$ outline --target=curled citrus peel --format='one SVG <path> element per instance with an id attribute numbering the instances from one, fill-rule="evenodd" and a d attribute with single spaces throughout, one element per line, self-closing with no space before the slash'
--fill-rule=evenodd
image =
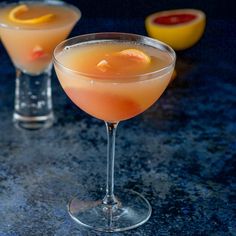
<path id="1" fill-rule="evenodd" d="M 122 59 L 122 64 L 119 63 L 120 65 L 125 64 L 127 65 L 127 60 L 133 64 L 134 63 L 138 63 L 143 65 L 147 65 L 151 62 L 151 58 L 146 54 L 142 51 L 137 49 L 127 49 L 120 51 L 113 54 L 109 56 L 110 57 L 106 60 L 104 59 L 102 60 L 96 65 L 99 70 L 103 72 L 105 72 L 109 70 L 110 69 L 115 69 L 112 67 L 116 67 L 117 66 L 116 63 L 117 60 L 121 61 Z"/>
<path id="2" fill-rule="evenodd" d="M 151 60 L 151 58 L 146 54 L 140 50 L 136 49 L 126 49 L 124 50 L 123 50 L 117 53 L 117 55 L 124 57 L 126 57 L 130 59 L 132 59 L 145 64 L 149 64 Z"/>
<path id="3" fill-rule="evenodd" d="M 51 20 L 54 16 L 54 14 L 47 14 L 39 17 L 28 19 L 20 19 L 19 16 L 24 13 L 28 11 L 29 11 L 29 9 L 27 5 L 23 4 L 24 5 L 20 5 L 12 9 L 9 14 L 9 19 L 12 21 L 17 23 L 30 24 L 32 25 L 33 24 L 45 23 L 51 21 Z"/>

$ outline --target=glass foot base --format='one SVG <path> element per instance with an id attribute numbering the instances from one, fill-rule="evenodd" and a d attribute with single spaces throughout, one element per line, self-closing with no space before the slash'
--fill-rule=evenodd
<path id="1" fill-rule="evenodd" d="M 43 129 L 48 128 L 51 126 L 52 126 L 54 119 L 53 113 L 43 116 L 24 116 L 17 114 L 19 113 L 14 113 L 13 116 L 13 120 L 15 127 L 20 129 L 35 130 Z"/>
<path id="2" fill-rule="evenodd" d="M 151 214 L 151 207 L 148 201 L 140 194 L 131 190 L 123 191 L 117 192 L 117 196 L 118 203 L 114 206 L 108 206 L 102 202 L 104 196 L 104 192 L 90 192 L 85 194 L 81 194 L 71 200 L 68 205 L 68 209 L 69 213 L 73 220 L 74 220 L 81 225 L 91 229 L 100 231 L 105 232 L 114 232 L 123 231 L 135 228 L 143 224 L 150 218 Z"/>

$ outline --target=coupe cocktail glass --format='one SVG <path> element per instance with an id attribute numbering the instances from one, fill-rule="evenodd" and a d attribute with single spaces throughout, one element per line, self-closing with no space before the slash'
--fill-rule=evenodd
<path id="1" fill-rule="evenodd" d="M 46 128 L 52 125 L 54 117 L 52 108 L 51 87 L 51 79 L 52 57 L 53 51 L 56 45 L 68 36 L 76 22 L 80 19 L 81 14 L 78 8 L 71 5 L 58 1 L 49 0 L 41 1 L 37 1 L 4 2 L 0 4 L 0 31 L 1 39 L 16 69 L 16 77 L 15 102 L 13 119 L 16 126 L 27 129 L 37 129 Z"/>
<path id="2" fill-rule="evenodd" d="M 161 95 L 169 83 L 174 68 L 175 60 L 175 53 L 170 47 L 158 41 L 142 36 L 123 33 L 99 33 L 79 36 L 67 40 L 61 43 L 55 48 L 54 55 L 54 64 L 56 72 L 62 87 L 71 100 L 79 107 L 91 115 L 106 122 L 108 142 L 107 157 L 107 173 L 106 192 L 92 191 L 81 193 L 70 201 L 68 208 L 70 216 L 77 222 L 82 225 L 96 230 L 108 232 L 121 231 L 134 228 L 146 222 L 149 218 L 151 214 L 151 207 L 147 200 L 141 195 L 135 191 L 122 189 L 119 193 L 117 190 L 114 196 L 114 167 L 115 145 L 115 135 L 117 126 L 119 121 L 128 119 L 141 113 L 153 104 Z"/>

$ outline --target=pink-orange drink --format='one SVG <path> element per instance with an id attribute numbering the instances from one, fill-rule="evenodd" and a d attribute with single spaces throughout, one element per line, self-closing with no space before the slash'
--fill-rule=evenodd
<path id="1" fill-rule="evenodd" d="M 46 1 L 23 1 L 19 3 L 7 4 L 3 7 L 0 8 L 0 21 L 1 25 L 0 30 L 1 39 L 11 58 L 15 66 L 28 73 L 33 74 L 39 74 L 47 68 L 51 61 L 52 57 L 52 52 L 56 45 L 67 37 L 74 25 L 80 17 L 80 13 L 77 8 L 68 5 L 57 3 L 51 4 L 54 2 Z"/>
<path id="2" fill-rule="evenodd" d="M 79 107 L 91 115 L 95 117 L 106 121 L 113 122 L 124 120 L 135 116 L 142 112 L 152 105 L 160 96 L 168 85 L 173 70 L 169 70 L 166 74 L 155 77 L 149 80 L 141 79 L 139 75 L 146 75 L 147 78 L 156 70 L 161 70 L 170 64 L 172 59 L 169 54 L 160 50 L 141 44 L 136 44 L 129 42 L 103 41 L 95 41 L 90 43 L 74 45 L 73 47 L 68 47 L 56 57 L 60 65 L 56 65 L 56 71 L 61 84 L 63 88 L 72 101 Z"/>
<path id="3" fill-rule="evenodd" d="M 14 105 L 13 122 L 17 128 L 30 129 L 37 129 L 48 128 L 53 124 L 54 116 L 52 107 L 51 90 L 51 79 L 52 57 L 53 51 L 56 45 L 67 37 L 76 23 L 80 19 L 81 14 L 79 9 L 62 1 L 50 0 L 27 0 L 19 1 L 13 1 L 0 3 L 0 33 L 2 41 L 15 67 L 16 73 L 15 106 Z"/>

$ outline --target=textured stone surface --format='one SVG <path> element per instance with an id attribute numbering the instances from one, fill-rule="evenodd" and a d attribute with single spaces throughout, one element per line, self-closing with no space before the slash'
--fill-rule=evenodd
<path id="1" fill-rule="evenodd" d="M 236 122 L 236 70 L 235 66 L 236 44 L 232 34 L 236 32 L 235 21 L 219 21 L 209 21 L 206 33 L 200 43 L 193 48 L 178 54 L 178 77 L 169 87 L 157 103 L 142 115 L 120 124 L 118 128 L 116 160 L 116 185 L 133 189 L 145 195 L 153 207 L 153 214 L 146 224 L 134 230 L 112 234 L 117 236 L 124 235 L 144 236 L 163 235 L 236 235 L 235 209 L 236 171 Z M 54 74 L 53 77 L 53 91 L 54 107 L 57 118 L 55 125 L 50 129 L 38 132 L 17 131 L 12 125 L 11 119 L 13 107 L 14 83 L 14 73 L 13 68 L 2 47 L 0 47 L 0 87 L 0 236 L 28 236 L 35 235 L 76 236 L 112 235 L 87 231 L 75 224 L 67 214 L 66 203 L 82 186 L 97 187 L 105 185 L 106 145 L 105 126 L 102 122 L 90 117 L 75 107 L 68 99 L 60 87 Z M 96 20 L 82 19 L 73 34 L 100 31 L 123 31 L 145 34 L 143 27 L 143 20 L 133 19 L 130 24 L 125 21 L 100 19 Z"/>

